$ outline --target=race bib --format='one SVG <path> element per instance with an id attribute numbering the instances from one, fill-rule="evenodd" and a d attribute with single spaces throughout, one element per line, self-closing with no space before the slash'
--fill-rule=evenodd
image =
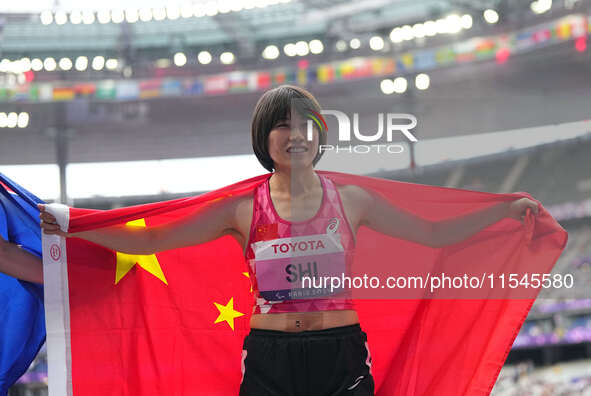
<path id="1" fill-rule="evenodd" d="M 341 277 L 345 275 L 346 267 L 345 254 L 338 232 L 322 234 L 283 238 L 261 241 L 252 244 L 255 255 L 255 268 L 258 287 L 261 296 L 268 301 L 276 301 L 322 297 L 329 295 L 336 294 L 343 289 L 330 289 L 330 277 Z"/>

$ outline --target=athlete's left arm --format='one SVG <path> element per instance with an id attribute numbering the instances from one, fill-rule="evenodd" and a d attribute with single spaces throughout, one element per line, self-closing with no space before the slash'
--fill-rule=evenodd
<path id="1" fill-rule="evenodd" d="M 423 218 L 401 208 L 394 206 L 379 195 L 356 186 L 349 186 L 348 190 L 353 202 L 357 203 L 361 209 L 359 225 L 364 225 L 376 231 L 390 236 L 407 240 L 432 247 L 441 247 L 461 242 L 490 225 L 506 217 L 510 217 L 519 220 L 524 220 L 526 209 L 530 208 L 535 215 L 539 212 L 537 203 L 527 198 L 520 198 L 513 201 L 498 203 L 480 211 L 469 213 L 460 217 L 438 221 L 432 221 Z"/>

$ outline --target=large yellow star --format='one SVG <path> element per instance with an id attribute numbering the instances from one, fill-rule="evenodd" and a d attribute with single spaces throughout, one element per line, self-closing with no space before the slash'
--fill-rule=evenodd
<path id="1" fill-rule="evenodd" d="M 168 284 L 155 254 L 149 255 L 133 255 L 117 252 L 116 263 L 116 274 L 115 285 L 137 264 L 142 268 L 160 280 L 167 285 Z M 138 227 L 146 227 L 145 220 L 143 219 L 139 219 L 126 223 L 127 226 Z"/>
<path id="2" fill-rule="evenodd" d="M 234 310 L 233 305 L 233 296 L 225 306 L 218 303 L 214 302 L 214 304 L 220 313 L 214 324 L 224 321 L 226 321 L 233 331 L 234 329 L 234 318 L 236 318 L 245 315 L 242 313 Z"/>

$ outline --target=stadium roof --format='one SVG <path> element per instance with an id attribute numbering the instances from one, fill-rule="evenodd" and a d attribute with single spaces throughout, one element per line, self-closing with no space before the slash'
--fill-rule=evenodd
<path id="1" fill-rule="evenodd" d="M 486 26 L 482 16 L 486 9 L 495 8 L 501 16 L 501 24 L 515 20 L 522 24 L 533 17 L 529 0 L 478 0 L 466 1 L 444 0 L 251 0 L 208 0 L 200 1 L 182 0 L 175 2 L 160 0 L 106 0 L 99 2 L 88 0 L 25 0 L 16 2 L 1 2 L 0 7 L 0 50 L 5 56 L 29 51 L 80 50 L 106 50 L 119 51 L 129 40 L 131 47 L 159 49 L 161 55 L 172 50 L 192 49 L 201 46 L 219 46 L 226 50 L 232 50 L 244 58 L 258 58 L 260 47 L 272 43 L 283 46 L 284 40 L 322 38 L 333 44 L 339 40 L 366 39 L 375 34 L 387 35 L 394 27 L 417 24 L 455 14 L 471 14 L 475 25 Z M 560 11 L 561 5 L 553 9 Z"/>

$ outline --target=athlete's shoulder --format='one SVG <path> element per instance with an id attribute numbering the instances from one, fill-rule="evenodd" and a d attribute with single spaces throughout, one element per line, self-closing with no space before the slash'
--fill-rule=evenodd
<path id="1" fill-rule="evenodd" d="M 356 206 L 364 207 L 372 203 L 372 197 L 370 193 L 365 189 L 357 185 L 351 184 L 347 184 L 345 185 L 336 185 L 342 200 L 345 201 L 345 200 Z"/>
<path id="2" fill-rule="evenodd" d="M 254 200 L 255 191 L 253 190 L 252 190 L 234 198 L 232 202 L 236 208 L 242 208 L 249 205 L 252 210 L 252 204 Z"/>
<path id="3" fill-rule="evenodd" d="M 233 198 L 229 203 L 228 201 L 229 205 L 227 208 L 230 212 L 235 224 L 240 225 L 246 221 L 250 223 L 249 219 L 252 217 L 253 206 L 254 200 L 254 190 L 252 190 Z"/>

